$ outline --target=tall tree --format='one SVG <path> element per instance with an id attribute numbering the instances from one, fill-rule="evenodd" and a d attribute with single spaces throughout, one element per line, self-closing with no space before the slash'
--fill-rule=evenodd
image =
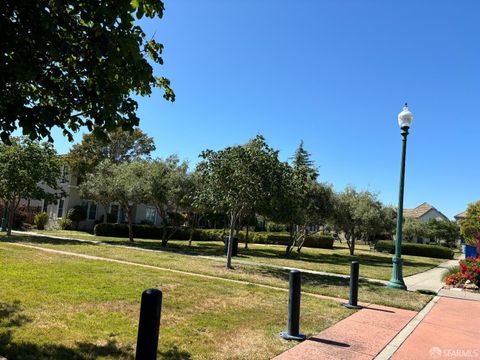
<path id="1" fill-rule="evenodd" d="M 85 126 L 96 135 L 101 137 L 117 127 L 127 131 L 140 124 L 136 112 L 138 106 L 135 96 L 149 96 L 154 88 L 163 88 L 163 98 L 174 101 L 175 97 L 167 78 L 155 76 L 153 64 L 163 65 L 163 45 L 145 34 L 140 25 L 135 22 L 135 17 L 162 18 L 165 4 L 159 0 L 125 1 L 105 0 L 101 2 L 93 0 L 3 0 L 0 4 L 0 26 L 2 33 L 0 40 L 0 120 L 0 138 L 7 143 L 11 134 L 18 127 L 32 139 L 47 137 L 51 140 L 51 129 L 58 126 L 72 142 L 72 133 Z"/>
<path id="2" fill-rule="evenodd" d="M 267 209 L 273 193 L 273 186 L 279 165 L 278 152 L 269 147 L 262 136 L 258 136 L 244 145 L 229 147 L 219 151 L 205 150 L 201 155 L 202 159 L 197 168 L 202 177 L 203 186 L 196 201 L 218 212 L 223 212 L 227 214 L 229 219 L 229 235 L 227 247 L 227 268 L 231 268 L 233 236 L 238 221 L 241 216 L 250 213 L 254 210 L 261 213 Z"/>
<path id="3" fill-rule="evenodd" d="M 81 142 L 73 146 L 67 155 L 66 159 L 71 169 L 79 176 L 84 177 L 89 173 L 94 173 L 96 167 L 103 161 L 108 160 L 113 163 L 117 163 L 126 162 L 149 157 L 151 152 L 155 150 L 154 139 L 138 128 L 134 128 L 132 132 L 119 129 L 113 131 L 108 134 L 107 138 L 96 138 L 92 133 L 84 134 Z"/>
<path id="4" fill-rule="evenodd" d="M 46 143 L 40 143 L 23 138 L 13 138 L 10 145 L 0 144 L 0 197 L 5 204 L 8 204 L 9 213 L 7 234 L 11 235 L 14 214 L 20 203 L 21 199 L 44 199 L 49 202 L 54 201 L 63 194 L 60 188 L 58 180 L 61 174 L 61 160 L 52 146 Z"/>
<path id="5" fill-rule="evenodd" d="M 311 158 L 311 154 L 305 149 L 303 140 L 302 139 L 292 158 L 292 162 L 293 168 L 298 170 L 302 169 L 307 172 L 310 178 L 314 180 L 318 177 L 319 174 L 314 162 Z"/>

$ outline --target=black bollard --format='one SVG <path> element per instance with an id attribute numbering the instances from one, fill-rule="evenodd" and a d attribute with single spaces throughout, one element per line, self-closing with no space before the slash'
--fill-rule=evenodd
<path id="1" fill-rule="evenodd" d="M 162 292 L 156 289 L 148 289 L 142 293 L 140 314 L 136 354 L 135 360 L 157 360 L 157 353 L 162 301 Z"/>
<path id="2" fill-rule="evenodd" d="M 289 275 L 289 291 L 288 314 L 288 319 L 287 330 L 279 334 L 283 339 L 290 340 L 294 340 L 301 341 L 306 339 L 305 335 L 299 333 L 300 308 L 301 288 L 301 272 L 297 270 L 292 270 Z"/>
<path id="3" fill-rule="evenodd" d="M 349 302 L 348 304 L 344 304 L 345 307 L 351 309 L 360 309 L 361 307 L 362 306 L 358 306 L 358 293 L 359 271 L 359 263 L 358 261 L 354 261 L 352 262 L 351 262 L 350 285 L 350 289 Z"/>

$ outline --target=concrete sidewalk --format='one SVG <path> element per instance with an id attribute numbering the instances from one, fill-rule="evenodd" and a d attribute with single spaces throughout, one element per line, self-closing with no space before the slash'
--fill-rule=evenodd
<path id="1" fill-rule="evenodd" d="M 452 266 L 458 265 L 459 261 L 458 259 L 454 259 L 441 264 L 434 268 L 421 273 L 410 276 L 404 278 L 405 283 L 409 291 L 426 290 L 438 293 L 443 286 L 441 279 L 442 275 L 446 269 Z"/>
<path id="2" fill-rule="evenodd" d="M 417 312 L 376 305 L 371 305 L 360 310 L 317 335 L 310 338 L 298 345 L 274 358 L 277 360 L 291 360 L 296 359 L 309 360 L 324 359 L 328 360 L 339 359 L 355 359 L 360 360 L 373 359 L 397 334 L 401 329 L 405 327 L 416 314 Z"/>

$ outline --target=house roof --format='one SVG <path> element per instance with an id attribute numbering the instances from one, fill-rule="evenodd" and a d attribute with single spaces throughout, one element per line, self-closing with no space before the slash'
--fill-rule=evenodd
<path id="1" fill-rule="evenodd" d="M 420 217 L 429 211 L 433 208 L 433 206 L 425 202 L 415 208 L 411 209 L 404 209 L 403 212 L 403 216 L 406 218 L 418 218 Z"/>
<path id="2" fill-rule="evenodd" d="M 431 205 L 425 202 L 415 208 L 411 209 L 404 209 L 403 212 L 403 216 L 406 218 L 415 218 L 417 219 L 421 217 L 431 210 L 433 209 L 435 210 L 442 215 L 447 219 L 447 217 L 437 209 Z"/>
<path id="3" fill-rule="evenodd" d="M 454 218 L 458 220 L 460 219 L 464 219 L 466 218 L 467 210 L 464 211 L 454 216 Z"/>

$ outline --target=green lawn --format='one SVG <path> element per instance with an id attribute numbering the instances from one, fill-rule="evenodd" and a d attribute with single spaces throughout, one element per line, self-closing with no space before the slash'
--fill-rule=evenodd
<path id="1" fill-rule="evenodd" d="M 10 359 L 133 359 L 137 330 L 140 295 L 143 290 L 152 287 L 161 289 L 164 295 L 159 352 L 159 359 L 268 359 L 294 345 L 279 338 L 278 333 L 285 328 L 287 315 L 287 292 L 168 272 L 95 260 L 89 260 L 45 252 L 0 242 L 1 273 L 0 280 L 0 354 Z M 309 335 L 317 333 L 352 313 L 336 302 L 303 296 L 301 330 Z M 64 245 L 84 249 L 120 252 L 124 250 L 102 246 L 80 245 Z M 125 249 L 132 256 L 138 256 L 142 252 Z"/>
<path id="2" fill-rule="evenodd" d="M 285 247 L 276 245 L 249 244 L 249 249 L 243 249 L 243 244 L 240 244 L 238 259 L 252 261 L 260 263 L 278 265 L 339 274 L 349 275 L 351 261 L 356 260 L 360 261 L 360 276 L 376 279 L 389 280 L 391 273 L 392 262 L 390 254 L 371 252 L 367 246 L 358 243 L 355 256 L 350 256 L 346 245 L 336 243 L 335 250 L 323 249 L 303 248 L 300 254 L 294 252 L 289 258 L 285 254 Z M 114 244 L 119 244 L 144 248 L 197 255 L 223 256 L 223 242 L 194 242 L 190 248 L 187 241 L 171 240 L 166 249 L 162 248 L 159 240 L 153 240 L 137 239 L 133 244 L 124 238 L 98 237 L 82 232 L 74 231 L 45 231 L 41 233 L 60 236 L 69 236 L 80 239 L 94 240 Z M 404 255 L 403 271 L 404 277 L 428 270 L 447 260 Z"/>
<path id="3" fill-rule="evenodd" d="M 261 265 L 235 264 L 235 270 L 226 270 L 224 262 L 191 255 L 187 255 L 172 251 L 140 251 L 141 249 L 89 244 L 80 242 L 35 236 L 15 235 L 8 240 L 61 250 L 115 259 L 156 266 L 169 269 L 186 271 L 229 279 L 239 280 L 282 288 L 288 288 L 288 270 L 279 269 Z M 359 297 L 360 301 L 416 310 L 420 310 L 431 298 L 431 296 L 414 292 L 405 292 L 387 288 L 380 284 L 376 284 L 361 280 L 360 284 Z M 349 290 L 348 285 L 349 279 L 330 276 L 323 276 L 304 273 L 302 279 L 302 289 L 306 292 L 347 299 Z M 193 248 L 208 245 L 203 242 Z M 137 245 L 149 242 L 137 241 Z M 211 246 L 218 247 L 218 243 Z"/>

